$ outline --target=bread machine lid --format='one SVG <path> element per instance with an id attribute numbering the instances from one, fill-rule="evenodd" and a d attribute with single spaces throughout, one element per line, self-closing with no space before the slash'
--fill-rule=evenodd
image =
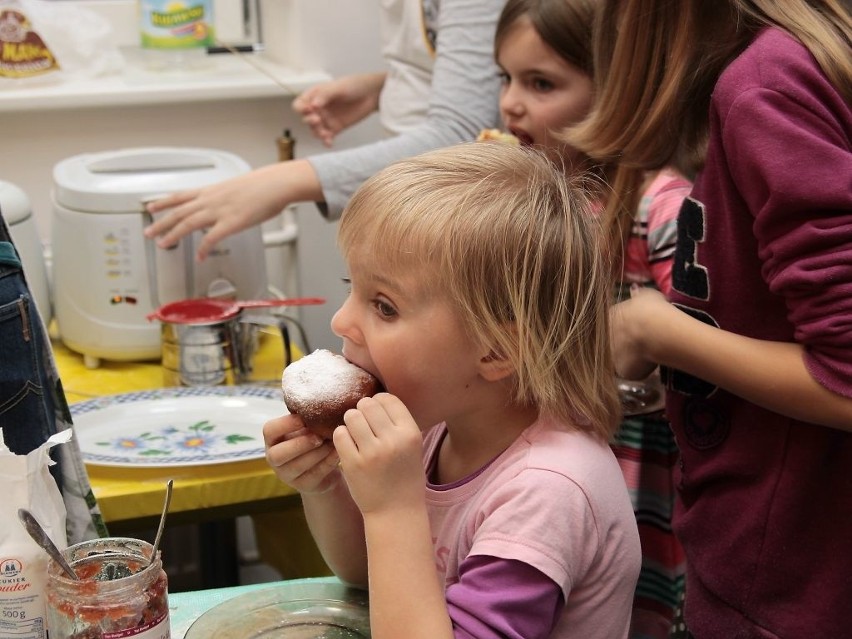
<path id="1" fill-rule="evenodd" d="M 54 201 L 67 209 L 89 212 L 120 213 L 138 213 L 142 211 L 142 201 L 182 190 L 197 188 L 224 180 L 249 171 L 250 167 L 242 158 L 227 152 L 205 148 L 150 147 L 124 149 L 93 154 L 83 154 L 65 159 L 54 165 Z"/>
<path id="2" fill-rule="evenodd" d="M 12 183 L 0 180 L 0 211 L 6 223 L 10 226 L 20 223 L 27 219 L 31 216 L 31 205 L 29 199 L 23 190 Z"/>

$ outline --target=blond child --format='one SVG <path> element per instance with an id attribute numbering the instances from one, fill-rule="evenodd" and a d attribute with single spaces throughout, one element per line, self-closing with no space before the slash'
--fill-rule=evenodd
<path id="1" fill-rule="evenodd" d="M 334 433 L 333 446 L 306 432 L 299 417 L 290 414 L 264 425 L 268 460 L 280 478 L 300 491 L 313 534 L 328 564 L 342 580 L 369 587 L 373 639 L 495 637 L 614 639 L 627 636 L 640 552 L 635 520 L 620 469 L 608 445 L 620 413 L 612 375 L 607 320 L 610 299 L 596 222 L 583 191 L 540 153 L 514 146 L 476 143 L 451 147 L 395 164 L 368 181 L 353 197 L 342 218 L 339 239 L 349 270 L 351 292 L 331 326 L 342 337 L 344 356 L 377 376 L 388 392 L 361 401 Z"/>

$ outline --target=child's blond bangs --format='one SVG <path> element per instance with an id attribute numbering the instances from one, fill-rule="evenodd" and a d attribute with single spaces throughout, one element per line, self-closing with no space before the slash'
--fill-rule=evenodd
<path id="1" fill-rule="evenodd" d="M 392 167 L 366 183 L 353 197 L 347 206 L 340 224 L 338 242 L 344 257 L 348 257 L 353 247 L 370 255 L 379 268 L 391 272 L 434 267 L 435 250 L 446 231 L 446 219 L 428 215 L 427 192 L 421 190 L 415 179 L 410 189 L 401 189 L 399 180 L 402 176 Z M 423 198 L 416 195 L 423 192 Z"/>

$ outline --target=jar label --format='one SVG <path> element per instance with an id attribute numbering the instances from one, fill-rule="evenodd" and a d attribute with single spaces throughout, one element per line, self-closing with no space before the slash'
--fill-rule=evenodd
<path id="1" fill-rule="evenodd" d="M 46 557 L 36 556 L 34 552 L 0 558 L 0 637 L 14 637 L 18 639 L 45 639 L 45 604 L 43 595 L 46 581 Z"/>
<path id="2" fill-rule="evenodd" d="M 131 637 L 135 639 L 170 639 L 170 623 L 168 610 L 157 619 L 153 620 L 148 623 L 132 629 L 114 632 L 106 632 L 102 634 L 103 639 L 121 639 Z"/>
<path id="3" fill-rule="evenodd" d="M 213 4 L 211 0 L 191 0 L 184 2 L 169 0 L 142 0 L 140 8 L 140 17 L 141 47 L 148 49 L 184 49 L 205 48 L 214 44 L 215 40 L 213 21 Z"/>

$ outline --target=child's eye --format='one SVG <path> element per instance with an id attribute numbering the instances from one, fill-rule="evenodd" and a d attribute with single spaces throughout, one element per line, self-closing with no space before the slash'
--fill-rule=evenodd
<path id="1" fill-rule="evenodd" d="M 555 87 L 551 81 L 541 78 L 533 79 L 533 86 L 535 90 L 542 92 L 547 92 L 553 89 Z"/>
<path id="2" fill-rule="evenodd" d="M 373 303 L 380 316 L 384 318 L 390 318 L 395 317 L 397 313 L 394 307 L 387 303 L 381 300 L 375 300 Z"/>
<path id="3" fill-rule="evenodd" d="M 504 72 L 500 72 L 499 74 L 498 72 L 498 78 L 499 78 L 502 85 L 507 85 L 510 83 L 511 79 L 508 73 Z"/>
<path id="4" fill-rule="evenodd" d="M 340 279 L 346 287 L 348 292 L 351 292 L 351 278 L 347 277 L 344 277 Z"/>

